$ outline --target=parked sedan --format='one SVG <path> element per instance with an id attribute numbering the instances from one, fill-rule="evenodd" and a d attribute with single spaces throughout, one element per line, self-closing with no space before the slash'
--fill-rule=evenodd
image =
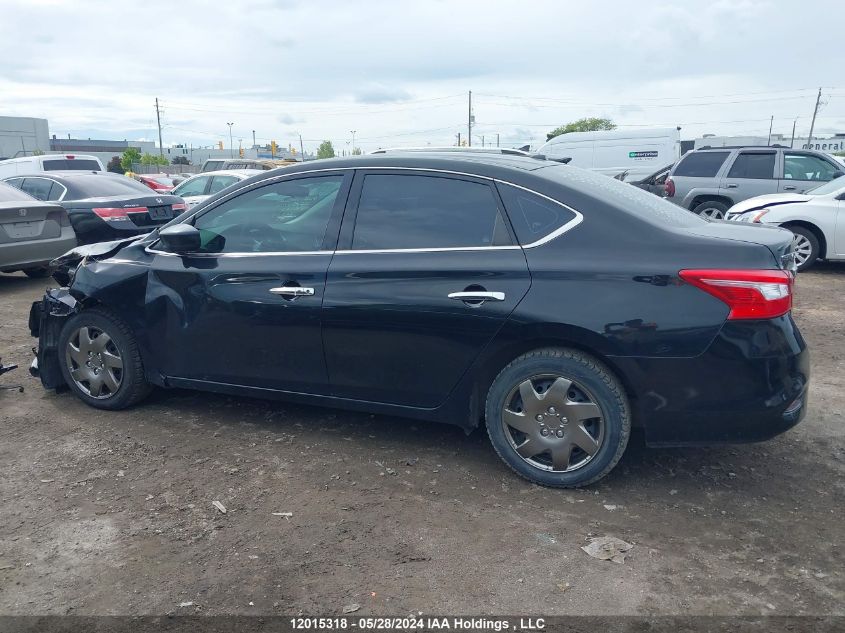
<path id="1" fill-rule="evenodd" d="M 150 175 L 144 174 L 135 174 L 134 179 L 158 193 L 169 193 L 174 189 L 173 179 L 165 174 L 154 174 Z"/>
<path id="2" fill-rule="evenodd" d="M 152 193 L 148 187 L 132 179 L 106 172 L 50 172 L 50 174 L 24 175 L 5 179 L 6 184 L 19 188 L 38 199 L 60 202 L 66 209 L 80 244 L 86 244 L 146 233 L 168 222 L 187 209 L 186 202 L 177 196 Z"/>
<path id="3" fill-rule="evenodd" d="M 196 175 L 181 183 L 171 192 L 175 195 L 182 197 L 190 209 L 211 196 L 236 183 L 257 174 L 263 173 L 264 170 L 244 169 L 242 170 L 226 170 L 206 172 Z"/>
<path id="4" fill-rule="evenodd" d="M 60 204 L 52 202 L 42 202 L 15 188 L 0 183 L 0 272 L 13 272 L 21 270 L 30 277 L 42 277 L 48 274 L 50 261 L 76 246 L 76 237 L 65 210 Z"/>
<path id="5" fill-rule="evenodd" d="M 801 194 L 775 194 L 755 197 L 739 203 L 729 209 L 726 219 L 741 222 L 759 223 L 787 228 L 794 234 L 796 262 L 799 272 L 808 269 L 819 259 L 845 260 L 845 175 Z"/>
<path id="6" fill-rule="evenodd" d="M 500 457 L 519 474 L 539 484 L 563 487 L 585 485 L 606 476 L 624 453 L 632 426 L 644 427 L 646 440 L 655 444 L 764 440 L 791 428 L 804 416 L 810 368 L 804 342 L 792 319 L 791 234 L 784 229 L 707 221 L 650 194 L 598 174 L 535 158 L 501 155 L 416 152 L 316 161 L 270 172 L 232 188 L 175 221 L 135 241 L 79 248 L 67 256 L 61 277 L 69 287 L 49 291 L 32 309 L 29 326 L 40 342 L 34 370 L 48 389 L 67 384 L 83 402 L 100 409 L 120 409 L 140 403 L 154 385 L 285 399 L 456 424 L 468 431 L 483 423 Z"/>

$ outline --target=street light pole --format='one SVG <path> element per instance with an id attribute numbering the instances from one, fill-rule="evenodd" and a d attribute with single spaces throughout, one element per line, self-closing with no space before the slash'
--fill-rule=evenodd
<path id="1" fill-rule="evenodd" d="M 355 147 L 355 138 L 356 130 L 351 130 L 352 140 L 352 155 L 354 155 Z"/>
<path id="2" fill-rule="evenodd" d="M 228 127 L 229 125 L 230 139 L 230 158 L 234 158 L 233 149 L 233 142 L 232 127 L 234 124 L 234 122 L 227 122 Z"/>

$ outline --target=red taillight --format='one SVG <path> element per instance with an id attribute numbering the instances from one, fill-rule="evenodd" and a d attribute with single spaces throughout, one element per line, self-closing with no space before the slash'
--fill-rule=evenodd
<path id="1" fill-rule="evenodd" d="M 147 207 L 139 206 L 141 207 L 132 207 L 114 208 L 110 207 L 98 208 L 92 208 L 93 212 L 99 217 L 107 221 L 126 219 L 130 213 L 144 213 L 148 212 Z"/>
<path id="2" fill-rule="evenodd" d="M 175 211 L 182 211 L 187 210 L 188 206 L 187 203 L 176 203 L 172 205 L 172 209 Z"/>
<path id="3" fill-rule="evenodd" d="M 664 184 L 664 192 L 667 197 L 674 197 L 676 191 L 675 184 L 672 179 L 667 179 Z"/>
<path id="4" fill-rule="evenodd" d="M 782 270 L 732 270 L 706 269 L 704 270 L 683 270 L 678 273 L 683 280 L 703 290 L 727 304 L 730 309 L 728 320 L 753 319 L 769 319 L 785 315 L 792 308 L 792 286 L 794 278 L 790 272 Z"/>
<path id="5" fill-rule="evenodd" d="M 66 159 L 75 159 L 75 155 L 65 155 Z"/>

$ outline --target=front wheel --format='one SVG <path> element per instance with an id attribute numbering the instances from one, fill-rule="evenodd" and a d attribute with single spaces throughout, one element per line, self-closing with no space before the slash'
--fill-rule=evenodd
<path id="1" fill-rule="evenodd" d="M 111 410 L 123 409 L 132 406 L 148 395 L 151 389 L 145 379 L 143 367 L 137 344 L 131 331 L 119 318 L 105 310 L 95 308 L 81 312 L 68 320 L 61 332 L 58 351 L 62 373 L 71 390 L 85 403 L 96 408 Z"/>
<path id="2" fill-rule="evenodd" d="M 729 206 L 725 204 L 717 201 L 706 201 L 698 204 L 692 211 L 702 217 L 703 217 L 713 220 L 724 220 Z"/>
<path id="3" fill-rule="evenodd" d="M 541 485 L 566 488 L 588 485 L 604 477 L 619 461 L 627 445 L 631 425 L 628 402 L 621 384 L 603 364 L 588 355 L 573 350 L 548 348 L 533 351 L 520 356 L 503 369 L 494 381 L 488 393 L 486 405 L 486 426 L 492 443 L 499 456 L 518 474 Z"/>
<path id="4" fill-rule="evenodd" d="M 793 246 L 797 270 L 800 272 L 808 269 L 815 263 L 819 256 L 820 251 L 818 237 L 810 230 L 801 226 L 793 226 L 788 227 L 793 234 Z"/>

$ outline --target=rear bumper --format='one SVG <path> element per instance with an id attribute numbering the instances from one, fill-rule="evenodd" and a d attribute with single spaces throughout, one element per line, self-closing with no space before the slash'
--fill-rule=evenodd
<path id="1" fill-rule="evenodd" d="M 61 234 L 57 237 L 49 239 L 38 239 L 4 244 L 0 245 L 0 271 L 12 271 L 45 266 L 51 261 L 77 246 L 77 239 L 72 226 L 62 227 Z"/>
<path id="2" fill-rule="evenodd" d="M 635 422 L 645 429 L 647 442 L 652 445 L 682 445 L 749 442 L 767 440 L 795 426 L 806 414 L 810 371 L 808 349 L 790 315 L 776 319 L 761 321 L 734 321 L 726 323 L 707 351 L 695 358 L 617 358 L 611 359 L 626 377 L 635 394 L 633 405 Z"/>

